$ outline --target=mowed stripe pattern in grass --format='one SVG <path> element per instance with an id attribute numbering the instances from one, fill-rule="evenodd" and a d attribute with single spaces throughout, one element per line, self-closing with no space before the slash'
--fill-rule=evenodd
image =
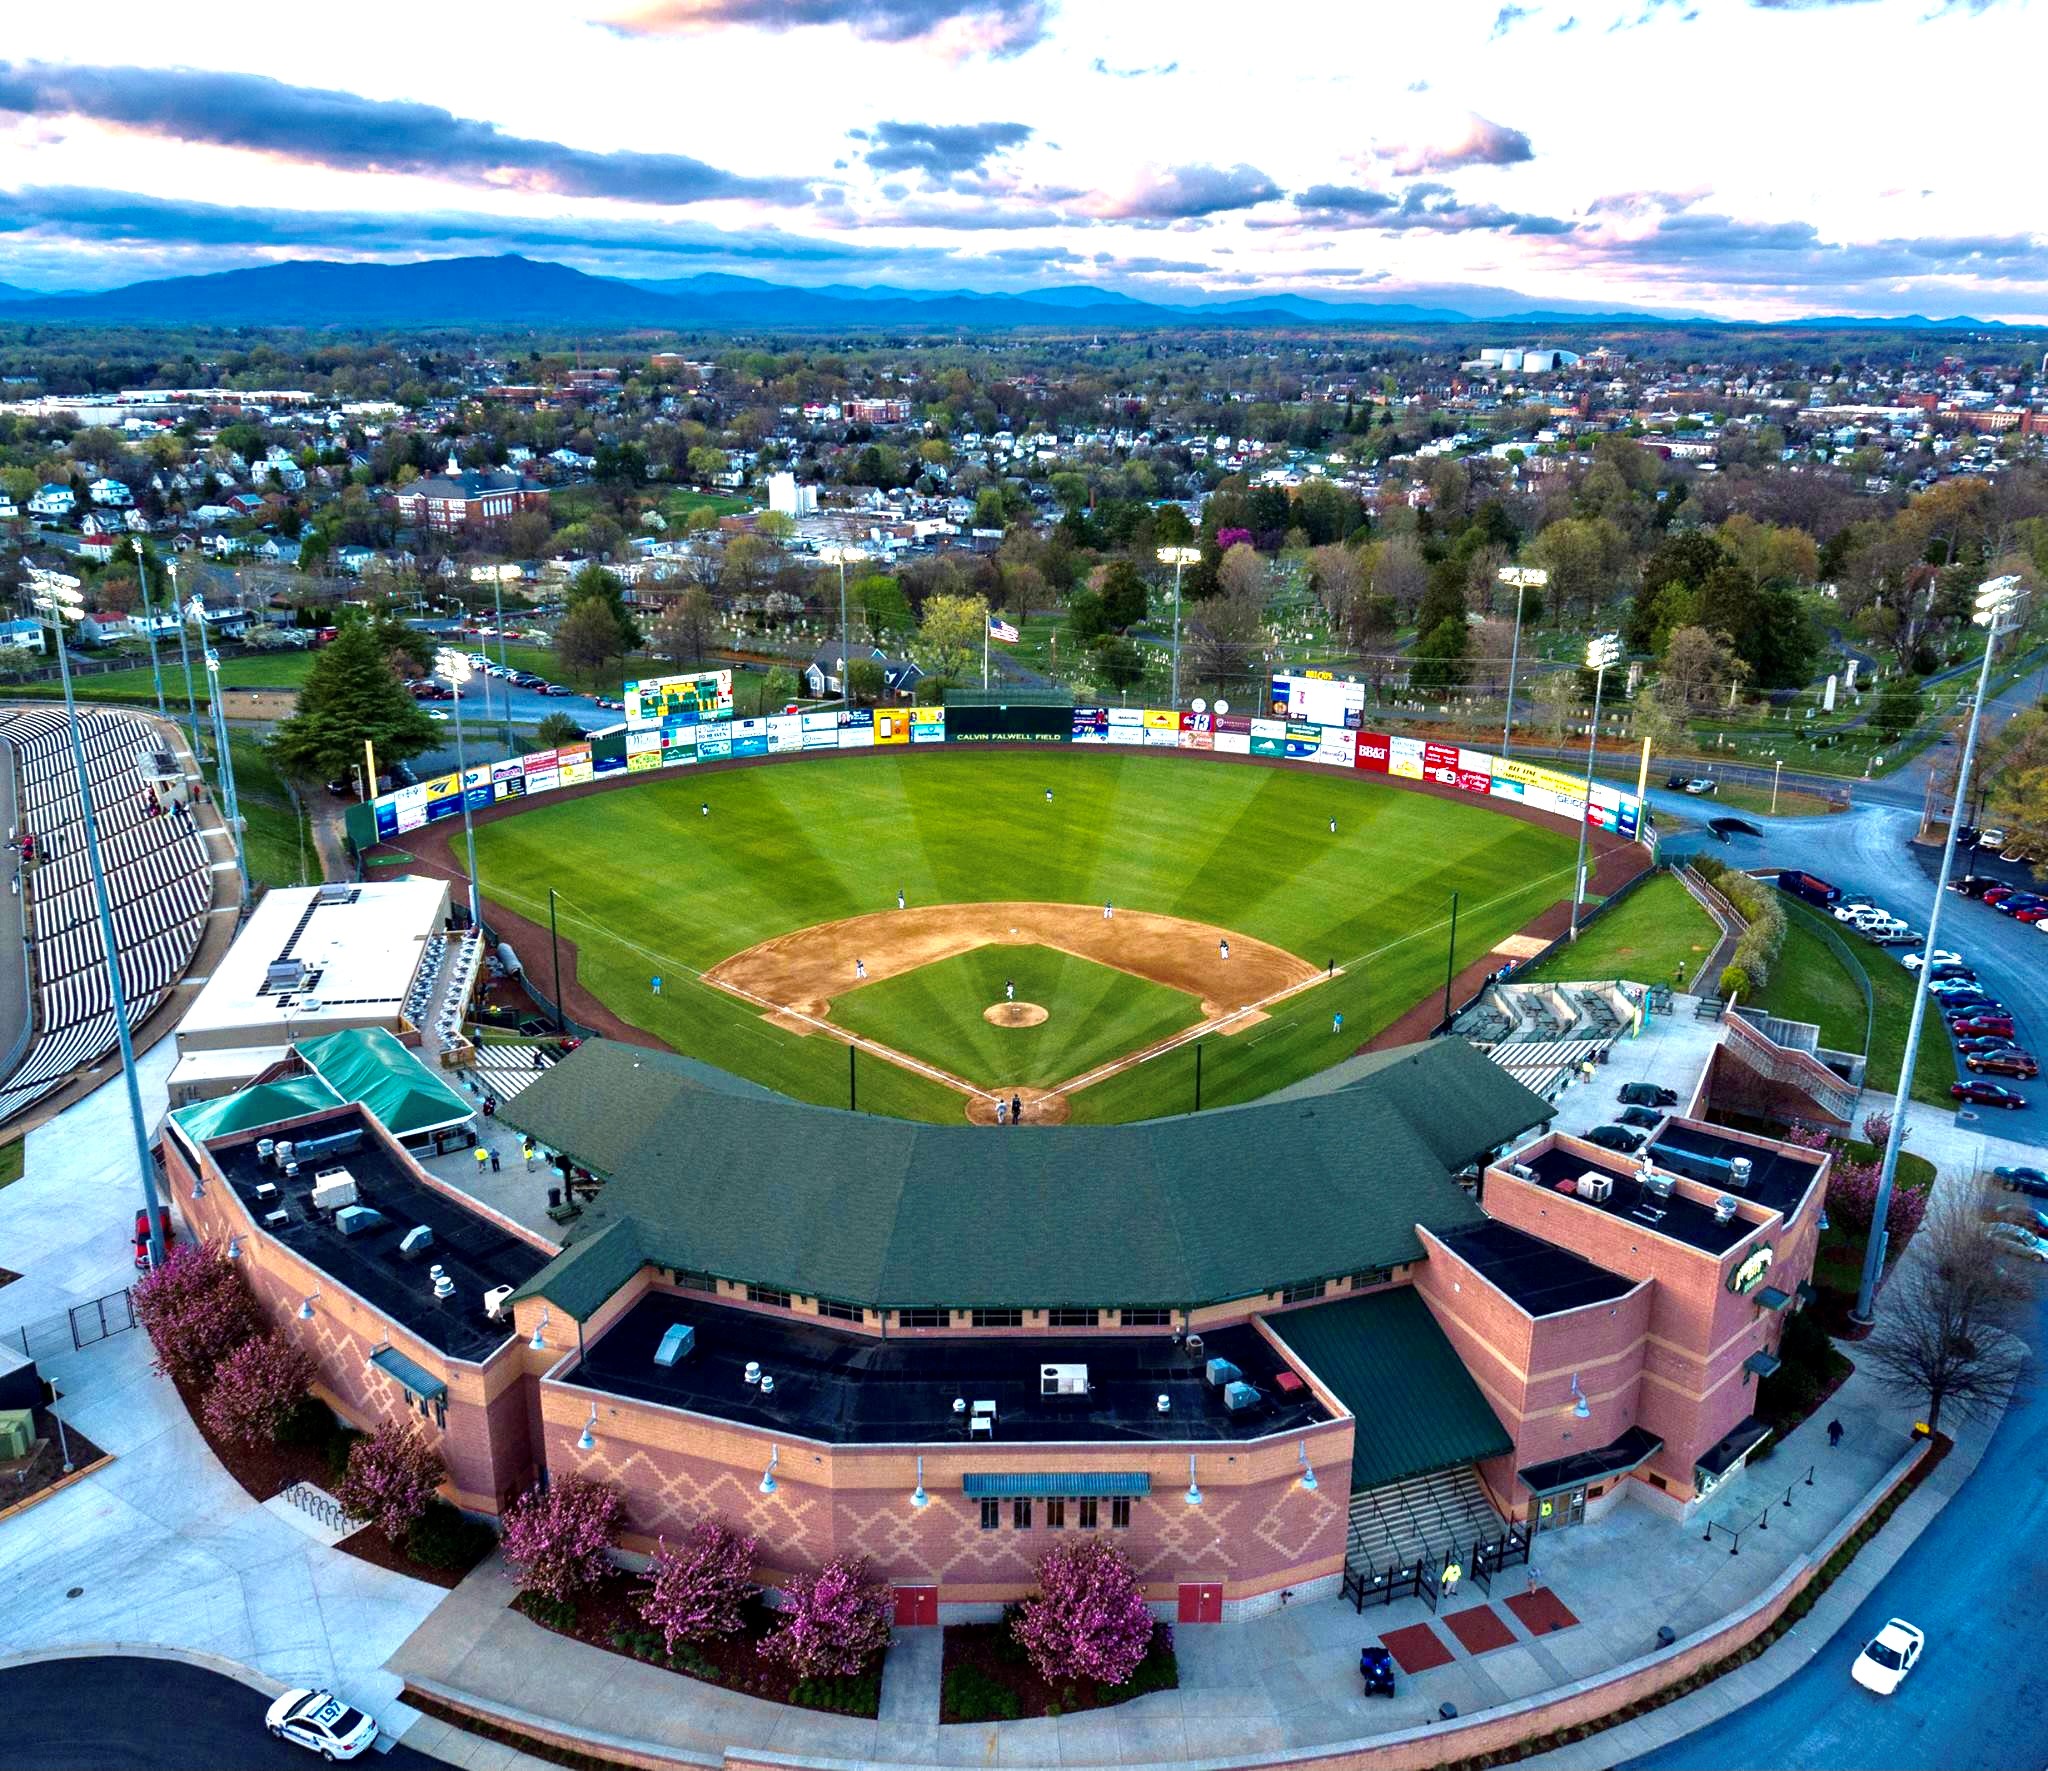
<path id="1" fill-rule="evenodd" d="M 579 944 L 579 977 L 618 1013 L 679 1049 L 804 1099 L 845 1104 L 847 1057 L 837 1043 L 765 1027 L 755 1011 L 690 976 L 774 934 L 893 907 L 898 888 L 912 905 L 1016 899 L 1143 908 L 1243 931 L 1346 974 L 1298 995 L 1244 1035 L 1205 1041 L 1204 1105 L 1251 1099 L 1335 1061 L 1443 982 L 1450 892 L 1460 892 L 1459 958 L 1473 959 L 1569 890 L 1573 835 L 1359 776 L 1086 750 L 986 751 L 956 748 L 916 755 L 874 754 L 669 776 L 622 791 L 532 807 L 477 832 L 487 894 L 544 924 L 550 884 L 560 891 L 562 933 Z M 1073 1099 L 1075 1118 L 1112 1122 L 1183 1110 L 1192 1060 L 1184 1053 L 1112 1078 Z M 861 1108 L 948 1120 L 963 1112 L 958 1094 L 872 1062 L 861 1067 Z"/>
<path id="2" fill-rule="evenodd" d="M 833 999 L 829 1017 L 835 1023 L 987 1088 L 1051 1087 L 1125 1054 L 1142 1049 L 1201 1019 L 1201 1004 L 1192 995 L 1044 946 L 989 945 L 892 978 L 860 985 Z M 1034 1027 L 1004 1027 L 990 1023 L 983 1011 L 1005 1000 L 1005 984 L 1015 985 L 1015 1000 L 1044 1007 L 1049 1018 Z"/>

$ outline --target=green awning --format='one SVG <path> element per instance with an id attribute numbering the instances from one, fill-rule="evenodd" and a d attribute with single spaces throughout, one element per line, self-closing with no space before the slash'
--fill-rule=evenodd
<path id="1" fill-rule="evenodd" d="M 969 1473 L 963 1476 L 963 1494 L 969 1498 L 1098 1497 L 1146 1496 L 1149 1492 L 1149 1474 L 1142 1472 L 1028 1472 L 1011 1474 Z"/>
<path id="2" fill-rule="evenodd" d="M 370 1354 L 369 1363 L 382 1370 L 400 1384 L 410 1395 L 423 1402 L 431 1402 L 444 1398 L 447 1392 L 446 1385 L 400 1351 L 387 1345 Z"/>
<path id="3" fill-rule="evenodd" d="M 345 1101 L 359 1102 L 396 1137 L 405 1138 L 466 1123 L 476 1111 L 394 1036 L 382 1028 L 343 1029 L 318 1038 L 297 1042 L 297 1054 Z"/>
<path id="4" fill-rule="evenodd" d="M 1770 1378 L 1780 1369 L 1781 1362 L 1778 1358 L 1766 1351 L 1757 1351 L 1748 1356 L 1743 1363 L 1743 1370 L 1759 1378 Z"/>
<path id="5" fill-rule="evenodd" d="M 317 1075 L 301 1075 L 256 1085 L 235 1094 L 199 1102 L 176 1111 L 171 1117 L 197 1143 L 344 1104 L 341 1096 Z"/>
<path id="6" fill-rule="evenodd" d="M 1266 1317 L 1266 1324 L 1338 1398 L 1355 1418 L 1351 1492 L 1512 1452 L 1513 1442 L 1419 1295 L 1409 1286 L 1400 1287 Z"/>
<path id="7" fill-rule="evenodd" d="M 1792 1300 L 1791 1294 L 1777 1288 L 1766 1286 L 1755 1293 L 1752 1301 L 1761 1308 L 1773 1311 L 1782 1311 L 1788 1307 Z"/>

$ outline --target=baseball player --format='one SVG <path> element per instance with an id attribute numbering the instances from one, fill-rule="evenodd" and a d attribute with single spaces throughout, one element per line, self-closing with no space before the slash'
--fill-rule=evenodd
<path id="1" fill-rule="evenodd" d="M 899 911 L 905 909 L 905 894 L 899 886 L 896 896 L 896 904 Z"/>
<path id="2" fill-rule="evenodd" d="M 709 814 L 708 802 L 700 803 L 700 815 L 704 817 L 708 818 Z"/>
<path id="3" fill-rule="evenodd" d="M 1230 956 L 1230 950 L 1227 938 L 1219 940 L 1219 955 L 1222 960 L 1227 961 Z"/>
<path id="4" fill-rule="evenodd" d="M 1110 901 L 1106 901 L 1103 910 L 1103 916 L 1104 920 L 1111 920 L 1113 913 L 1113 906 Z"/>
<path id="5" fill-rule="evenodd" d="M 1013 980 L 1006 979 L 1005 988 L 1006 1002 L 1015 1002 L 1015 989 Z"/>
<path id="6" fill-rule="evenodd" d="M 1023 1106 L 1020 1095 L 1014 1093 L 1010 1102 L 1011 1124 L 1021 1124 L 1023 1113 Z"/>
<path id="7" fill-rule="evenodd" d="M 1337 832 L 1337 822 L 1333 815 L 1329 820 L 1329 833 L 1334 836 Z"/>
<path id="8" fill-rule="evenodd" d="M 864 960 L 857 958 L 855 962 L 856 980 L 866 980 L 866 972 Z"/>
<path id="9" fill-rule="evenodd" d="M 996 1120 L 999 1125 L 1006 1125 L 1008 1116 L 1008 1102 L 999 1096 L 996 1101 Z"/>
<path id="10" fill-rule="evenodd" d="M 1054 795 L 1052 789 L 1049 787 L 1045 789 L 1045 800 L 1049 803 L 1053 802 Z"/>

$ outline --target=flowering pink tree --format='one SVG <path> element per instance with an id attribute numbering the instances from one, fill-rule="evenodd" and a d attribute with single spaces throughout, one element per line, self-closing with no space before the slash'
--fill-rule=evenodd
<path id="1" fill-rule="evenodd" d="M 521 1496 L 505 1514 L 503 1540 L 504 1553 L 520 1580 L 523 1589 L 557 1602 L 568 1602 L 577 1594 L 596 1586 L 612 1569 L 611 1553 L 625 1521 L 624 1505 L 618 1492 L 605 1484 L 573 1474 L 544 1487 L 537 1485 Z"/>
<path id="2" fill-rule="evenodd" d="M 131 1293 L 136 1315 L 151 1339 L 157 1369 L 179 1381 L 203 1384 L 226 1356 L 251 1338 L 258 1326 L 248 1290 L 216 1244 L 174 1243 L 163 1262 L 138 1280 Z"/>
<path id="3" fill-rule="evenodd" d="M 755 1589 L 752 1578 L 757 1540 L 718 1521 L 707 1521 L 693 1528 L 677 1547 L 661 1539 L 648 1571 L 649 1586 L 638 1602 L 642 1619 L 663 1633 L 665 1649 L 672 1653 L 678 1641 L 695 1641 L 738 1632 L 743 1626 L 743 1606 Z"/>
<path id="4" fill-rule="evenodd" d="M 249 1445 L 273 1442 L 287 1419 L 309 1392 L 316 1373 L 314 1360 L 294 1338 L 282 1330 L 243 1343 L 217 1365 L 200 1411 L 207 1427 L 218 1437 Z"/>
<path id="5" fill-rule="evenodd" d="M 1023 1604 L 1013 1634 L 1043 1678 L 1056 1683 L 1086 1678 L 1112 1687 L 1127 1682 L 1147 1654 L 1155 1624 L 1131 1566 L 1119 1549 L 1102 1539 L 1080 1539 L 1051 1549 L 1039 1566 L 1039 1594 Z"/>
<path id="6" fill-rule="evenodd" d="M 761 1655 L 786 1663 L 799 1677 L 856 1676 L 886 1649 L 892 1620 L 892 1598 L 888 1585 L 873 1575 L 865 1558 L 839 1556 L 816 1573 L 795 1577 L 786 1585 L 781 1627 L 758 1645 Z"/>
<path id="7" fill-rule="evenodd" d="M 1889 1140 L 1894 1116 L 1884 1112 L 1873 1112 L 1865 1117 L 1862 1126 L 1863 1139 L 1881 1150 Z"/>
<path id="8" fill-rule="evenodd" d="M 1825 1203 L 1830 1223 L 1860 1240 L 1867 1237 L 1873 1225 L 1881 1163 L 1863 1163 L 1839 1155 L 1831 1169 Z M 1895 1184 L 1889 1203 L 1886 1228 L 1895 1244 L 1916 1232 L 1926 1212 L 1927 1195 Z"/>
<path id="9" fill-rule="evenodd" d="M 447 1474 L 442 1459 L 415 1426 L 386 1419 L 368 1436 L 351 1446 L 344 1474 L 336 1486 L 336 1497 L 347 1512 L 377 1525 L 392 1544 L 403 1544 L 413 1525 L 422 1517 Z"/>
<path id="10" fill-rule="evenodd" d="M 1235 545 L 1249 545 L 1254 537 L 1249 529 L 1240 527 L 1219 528 L 1216 537 L 1216 546 L 1220 552 L 1226 552 Z"/>

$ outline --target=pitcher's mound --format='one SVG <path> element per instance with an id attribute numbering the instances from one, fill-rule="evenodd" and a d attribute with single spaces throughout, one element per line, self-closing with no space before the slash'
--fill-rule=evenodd
<path id="1" fill-rule="evenodd" d="M 984 1010 L 984 1018 L 993 1025 L 1005 1028 L 1020 1028 L 1040 1025 L 1048 1019 L 1048 1012 L 1043 1006 L 1028 1002 L 1007 1001 L 993 1004 Z"/>

